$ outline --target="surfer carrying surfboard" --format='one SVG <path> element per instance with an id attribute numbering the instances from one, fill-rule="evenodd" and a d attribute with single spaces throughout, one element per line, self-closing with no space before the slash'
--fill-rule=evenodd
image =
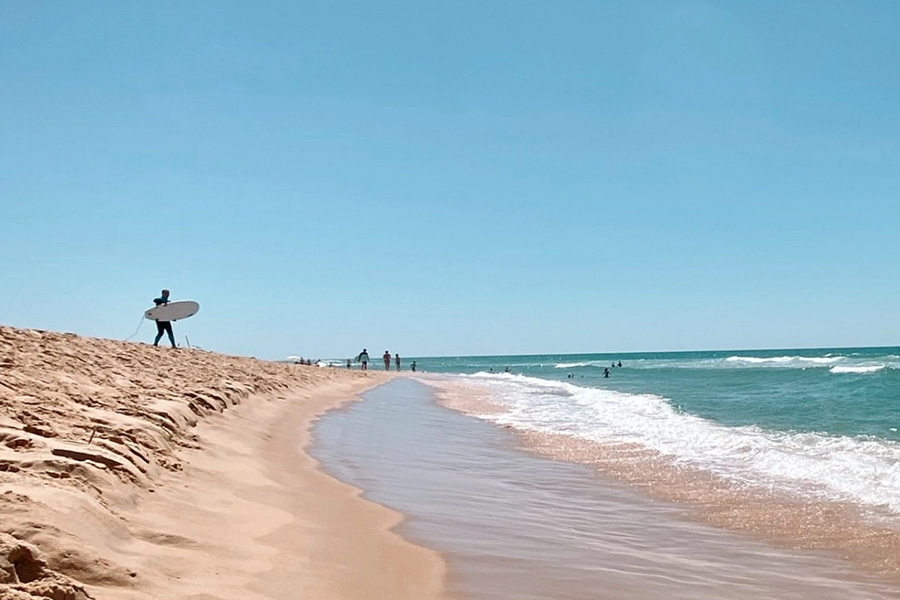
<path id="1" fill-rule="evenodd" d="M 154 346 L 157 346 L 164 333 L 166 332 L 173 348 L 175 348 L 176 344 L 173 332 L 171 321 L 161 321 L 157 320 L 156 323 L 158 332 L 154 341 Z M 157 307 L 161 305 L 167 305 L 169 301 L 170 290 L 163 289 L 159 298 L 154 299 L 154 303 Z"/>

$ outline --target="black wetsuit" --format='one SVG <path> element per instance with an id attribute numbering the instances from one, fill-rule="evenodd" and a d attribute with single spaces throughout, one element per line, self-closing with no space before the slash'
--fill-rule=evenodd
<path id="1" fill-rule="evenodd" d="M 173 349 L 176 345 L 172 325 L 170 321 L 157 321 L 156 322 L 158 332 L 153 345 L 157 346 L 164 333 L 167 333 Z M 158 306 L 168 304 L 168 298 L 161 297 L 154 299 L 155 306 Z"/>

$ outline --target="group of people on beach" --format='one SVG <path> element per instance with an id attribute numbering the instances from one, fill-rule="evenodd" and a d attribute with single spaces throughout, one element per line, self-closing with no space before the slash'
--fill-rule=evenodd
<path id="1" fill-rule="evenodd" d="M 356 356 L 356 362 L 360 363 L 360 370 L 367 370 L 367 366 L 369 361 L 369 355 L 366 348 L 363 348 L 362 352 Z M 385 350 L 383 357 L 384 366 L 386 371 L 391 371 L 392 356 L 388 350 Z M 394 354 L 393 359 L 397 371 L 401 371 L 401 358 L 399 354 Z M 416 361 L 412 361 L 410 365 L 411 371 L 415 372 L 417 367 Z M 347 368 L 351 368 L 350 359 L 347 362 Z"/>
<path id="2" fill-rule="evenodd" d="M 153 344 L 157 346 L 163 335 L 167 334 L 173 348 L 177 347 L 175 341 L 171 321 L 156 321 L 157 327 L 157 334 Z M 402 360 L 398 353 L 393 355 L 386 349 L 382 357 L 385 370 L 390 372 L 392 360 L 397 372 L 402 371 Z M 363 349 L 355 358 L 355 362 L 360 363 L 360 370 L 367 370 L 370 358 L 367 349 Z M 154 299 L 154 304 L 158 306 L 168 304 L 170 293 L 169 289 L 162 289 L 160 297 Z M 622 367 L 622 361 L 613 362 L 609 368 L 604 368 L 604 378 L 608 378 L 610 374 L 610 368 Z M 301 358 L 298 364 L 310 365 L 314 363 L 310 360 Z M 410 370 L 415 372 L 417 368 L 416 361 L 411 361 Z M 351 359 L 347 359 L 346 369 L 352 368 Z M 507 366 L 503 373 L 511 373 L 511 369 Z M 567 378 L 574 378 L 574 374 L 570 374 Z M 494 372 L 492 367 L 489 372 Z"/>
<path id="3" fill-rule="evenodd" d="M 159 342 L 164 334 L 168 334 L 168 338 L 173 348 L 177 347 L 174 335 L 171 321 L 164 321 L 156 320 L 157 334 L 152 345 L 158 346 Z M 392 359 L 397 371 L 401 371 L 402 363 L 400 355 L 396 353 L 393 357 L 387 349 L 383 356 L 384 365 L 386 371 L 390 371 L 391 367 Z M 160 297 L 153 299 L 155 306 L 167 305 L 169 303 L 170 291 L 167 289 L 162 289 Z M 355 360 L 359 363 L 362 370 L 367 370 L 369 359 L 368 350 L 364 348 Z M 303 359 L 302 357 L 298 360 L 294 360 L 295 364 L 311 366 L 315 363 L 310 359 Z M 410 367 L 411 371 L 415 372 L 417 368 L 416 360 L 411 362 Z M 351 361 L 349 358 L 346 363 L 346 368 L 351 369 Z M 334 366 L 330 362 L 328 366 Z M 316 361 L 316 365 L 320 361 Z"/>

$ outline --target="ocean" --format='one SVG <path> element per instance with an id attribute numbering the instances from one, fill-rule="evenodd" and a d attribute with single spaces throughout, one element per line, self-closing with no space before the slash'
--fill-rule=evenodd
<path id="1" fill-rule="evenodd" d="M 900 583 L 900 347 L 650 353 L 418 358 L 416 378 L 398 380 L 368 394 L 362 403 L 326 416 L 317 426 L 314 452 L 328 472 L 362 489 L 369 498 L 405 513 L 404 534 L 447 555 L 455 589 L 475 598 L 754 598 L 899 597 Z"/>
<path id="2" fill-rule="evenodd" d="M 527 431 L 567 435 L 593 442 L 634 444 L 660 453 L 676 463 L 696 467 L 736 481 L 765 486 L 808 497 L 853 502 L 885 514 L 900 515 L 900 347 L 878 348 L 776 350 L 430 358 L 417 359 L 419 371 L 460 375 L 460 379 L 487 388 L 504 411 L 485 417 L 495 423 Z"/>

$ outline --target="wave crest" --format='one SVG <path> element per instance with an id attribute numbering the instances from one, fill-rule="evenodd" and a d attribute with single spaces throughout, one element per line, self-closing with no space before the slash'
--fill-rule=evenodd
<path id="1" fill-rule="evenodd" d="M 754 365 L 768 365 L 791 366 L 807 365 L 808 366 L 823 366 L 833 364 L 842 361 L 846 357 L 840 356 L 814 357 L 792 356 L 764 357 L 736 356 L 731 356 L 725 359 L 728 363 L 742 363 Z"/>
<path id="2" fill-rule="evenodd" d="M 878 372 L 886 368 L 886 364 L 879 364 L 881 365 L 857 366 L 834 366 L 829 371 L 836 374 L 848 373 L 857 374 L 870 374 Z"/>

